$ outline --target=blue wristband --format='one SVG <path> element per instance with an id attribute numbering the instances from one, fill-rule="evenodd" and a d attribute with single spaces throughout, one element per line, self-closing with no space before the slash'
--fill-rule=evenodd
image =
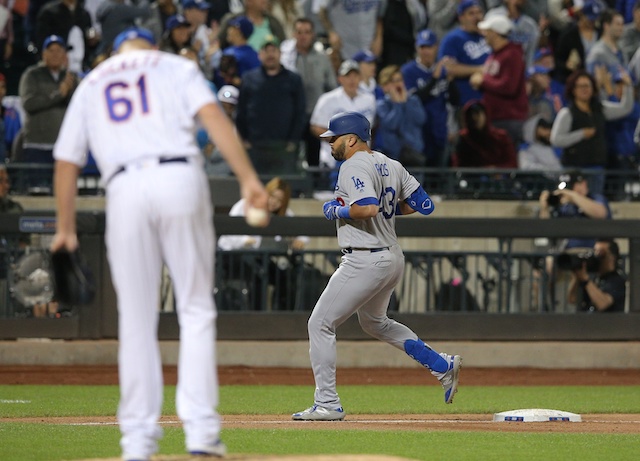
<path id="1" fill-rule="evenodd" d="M 338 206 L 336 210 L 336 214 L 338 218 L 345 219 L 350 219 L 350 207 L 348 206 Z"/>

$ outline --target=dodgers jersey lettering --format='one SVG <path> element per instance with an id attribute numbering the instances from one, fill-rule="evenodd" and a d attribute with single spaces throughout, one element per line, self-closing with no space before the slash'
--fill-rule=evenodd
<path id="1" fill-rule="evenodd" d="M 370 154 L 364 151 L 356 153 L 342 164 L 339 173 L 335 194 L 338 201 L 346 205 L 350 205 L 362 199 L 375 199 L 381 209 L 375 217 L 363 220 L 340 219 L 336 221 L 337 229 L 338 243 L 341 248 L 353 247 L 358 248 L 377 248 L 397 245 L 397 237 L 395 229 L 395 215 L 396 205 L 410 196 L 421 184 L 397 161 L 390 158 L 379 152 L 374 151 Z"/>
<path id="2" fill-rule="evenodd" d="M 195 115 L 202 106 L 217 101 L 203 75 L 194 63 L 182 57 L 153 50 L 139 50 L 114 56 L 97 67 L 81 82 L 70 103 L 54 149 L 54 158 L 83 166 L 86 162 L 86 151 L 91 150 L 103 178 L 108 179 L 118 168 L 129 163 L 147 158 L 181 156 L 199 156 L 200 152 L 195 140 Z M 126 123 L 137 118 L 144 118 L 144 123 Z"/>

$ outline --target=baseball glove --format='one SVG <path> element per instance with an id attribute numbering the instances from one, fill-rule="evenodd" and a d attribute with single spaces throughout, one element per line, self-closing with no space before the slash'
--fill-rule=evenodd
<path id="1" fill-rule="evenodd" d="M 64 250 L 57 251 L 51 254 L 51 264 L 54 280 L 54 299 L 62 303 L 73 305 L 88 304 L 92 302 L 96 292 L 96 287 L 94 278 L 90 269 L 77 248 L 75 251 L 71 252 Z"/>

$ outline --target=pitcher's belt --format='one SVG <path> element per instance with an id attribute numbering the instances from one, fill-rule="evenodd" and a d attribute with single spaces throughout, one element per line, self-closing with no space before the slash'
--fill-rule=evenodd
<path id="1" fill-rule="evenodd" d="M 183 156 L 179 157 L 158 158 L 157 160 L 153 159 L 146 159 L 140 163 L 148 162 L 150 163 L 153 162 L 157 162 L 158 165 L 161 165 L 171 163 L 187 163 L 189 158 Z M 113 179 L 113 178 L 127 170 L 128 166 L 124 165 L 125 166 L 121 166 L 114 172 L 106 183 L 108 185 Z M 135 161 L 133 165 L 136 165 Z"/>

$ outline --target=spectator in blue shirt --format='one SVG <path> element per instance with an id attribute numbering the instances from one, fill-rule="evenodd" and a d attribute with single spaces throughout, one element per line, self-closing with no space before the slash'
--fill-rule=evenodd
<path id="1" fill-rule="evenodd" d="M 417 53 L 416 59 L 403 65 L 401 69 L 405 84 L 410 93 L 417 95 L 422 102 L 429 123 L 425 123 L 422 127 L 427 166 L 443 167 L 448 165 L 447 147 L 448 143 L 448 103 L 454 106 L 458 105 L 458 96 L 457 87 L 448 79 L 444 63 L 446 58 L 437 62 L 438 40 L 434 32 L 428 29 L 424 29 L 417 34 L 415 45 Z"/>
<path id="2" fill-rule="evenodd" d="M 469 77 L 476 72 L 482 72 L 482 66 L 491 53 L 491 49 L 478 29 L 478 24 L 483 18 L 483 11 L 479 3 L 475 0 L 462 0 L 457 8 L 459 26 L 444 36 L 441 42 L 438 54 L 438 62 L 445 57 L 449 58 L 445 63 L 448 75 L 454 78 L 460 94 L 458 109 L 470 100 L 475 99 L 481 99 L 482 95 L 480 91 L 472 88 L 469 82 Z"/>
<path id="3" fill-rule="evenodd" d="M 254 27 L 251 21 L 246 16 L 239 16 L 228 21 L 227 40 L 231 45 L 223 50 L 223 54 L 234 56 L 236 60 L 238 73 L 239 77 L 249 70 L 260 67 L 261 63 L 257 52 L 248 44 L 248 40 L 254 31 Z"/>
<path id="4" fill-rule="evenodd" d="M 427 163 L 423 152 L 424 146 L 422 135 L 422 128 L 426 121 L 426 115 L 418 97 L 407 92 L 399 66 L 392 65 L 386 67 L 380 71 L 378 81 L 385 94 L 384 99 L 377 101 L 376 112 L 379 121 L 376 141 L 380 143 L 378 147 L 390 157 L 399 161 L 408 167 L 423 167 Z"/>

